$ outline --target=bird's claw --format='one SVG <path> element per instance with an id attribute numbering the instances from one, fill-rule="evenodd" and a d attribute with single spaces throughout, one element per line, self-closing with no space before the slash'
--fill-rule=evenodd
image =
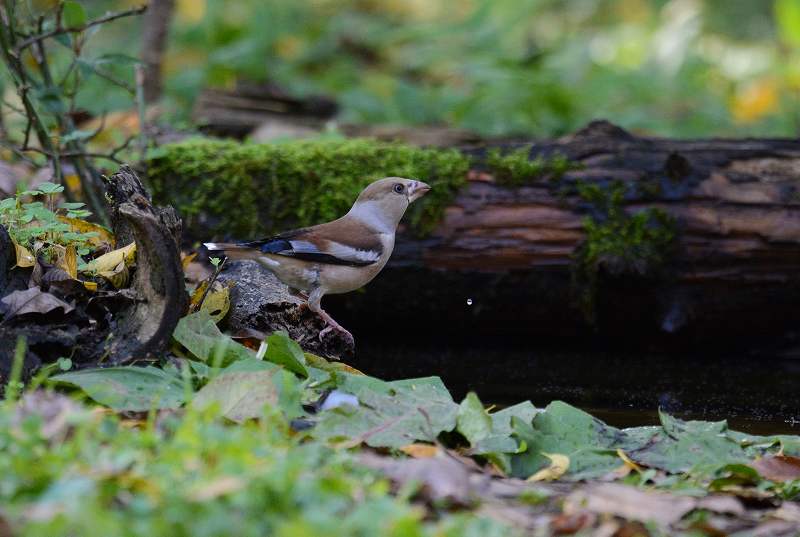
<path id="1" fill-rule="evenodd" d="M 335 330 L 340 333 L 340 334 L 347 344 L 348 346 L 353 347 L 355 345 L 353 336 L 350 332 L 340 326 L 329 325 L 319 332 L 319 339 L 322 343 L 324 336 L 330 332 Z"/>

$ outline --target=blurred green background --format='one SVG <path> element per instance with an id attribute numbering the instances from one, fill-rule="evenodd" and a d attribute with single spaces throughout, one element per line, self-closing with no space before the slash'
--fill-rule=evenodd
<path id="1" fill-rule="evenodd" d="M 800 0 L 178 0 L 165 65 L 166 80 L 165 109 L 171 121 L 188 120 L 195 96 L 205 87 L 232 87 L 237 80 L 271 81 L 298 95 L 323 94 L 336 98 L 341 106 L 341 121 L 404 124 L 442 124 L 469 129 L 484 135 L 556 136 L 570 131 L 595 118 L 606 118 L 633 131 L 666 136 L 796 136 L 800 130 Z M 98 51 L 138 52 L 141 20 L 114 23 L 93 38 L 92 47 Z M 95 112 L 131 105 L 129 96 L 100 84 L 83 92 L 82 105 Z M 85 1 L 90 13 L 136 5 L 132 0 Z M 131 65 L 119 65 L 118 73 L 132 78 Z"/>

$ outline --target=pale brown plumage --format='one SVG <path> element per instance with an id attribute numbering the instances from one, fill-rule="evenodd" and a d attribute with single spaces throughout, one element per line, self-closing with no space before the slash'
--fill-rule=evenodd
<path id="1" fill-rule="evenodd" d="M 375 277 L 385 265 L 392 253 L 397 226 L 410 203 L 423 196 L 431 187 L 417 180 L 395 177 L 389 177 L 373 182 L 363 190 L 348 213 L 334 221 L 310 227 L 289 231 L 270 238 L 237 243 L 205 243 L 210 251 L 223 250 L 231 259 L 253 259 L 272 271 L 279 279 L 292 288 L 308 293 L 308 307 L 324 318 L 328 325 L 320 334 L 320 339 L 332 329 L 339 331 L 352 342 L 352 335 L 332 319 L 321 307 L 320 301 L 323 295 L 349 292 L 364 286 Z"/>

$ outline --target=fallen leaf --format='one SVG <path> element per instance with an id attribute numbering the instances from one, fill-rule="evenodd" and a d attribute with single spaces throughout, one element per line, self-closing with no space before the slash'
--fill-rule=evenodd
<path id="1" fill-rule="evenodd" d="M 208 282 L 204 281 L 195 289 L 190 300 L 190 311 L 206 311 L 216 324 L 223 319 L 230 309 L 230 286 L 218 281 L 214 281 L 210 290 L 206 293 L 208 286 Z M 202 299 L 202 304 L 199 303 Z"/>
<path id="2" fill-rule="evenodd" d="M 365 376 L 364 373 L 353 367 L 341 362 L 333 362 L 312 353 L 305 352 L 304 355 L 306 361 L 306 365 L 329 372 L 342 372 L 359 376 Z"/>
<path id="3" fill-rule="evenodd" d="M 198 256 L 197 252 L 193 252 L 188 254 L 181 253 L 181 261 L 182 268 L 185 272 L 189 266 L 194 260 Z"/>
<path id="4" fill-rule="evenodd" d="M 400 450 L 407 455 L 414 458 L 429 458 L 437 456 L 441 453 L 441 451 L 438 446 L 430 444 L 418 443 L 414 443 L 401 447 Z"/>
<path id="5" fill-rule="evenodd" d="M 86 264 L 83 270 L 85 272 L 96 273 L 116 271 L 120 263 L 124 263 L 126 266 L 132 264 L 135 256 L 136 246 L 134 241 L 128 245 L 122 248 L 117 249 L 102 255 Z"/>
<path id="6" fill-rule="evenodd" d="M 28 289 L 15 291 L 2 298 L 0 301 L 3 305 L 3 311 L 6 318 L 11 318 L 15 316 L 31 313 L 45 314 L 56 309 L 61 308 L 65 314 L 73 310 L 73 306 L 63 301 L 52 294 L 42 291 L 40 287 L 35 286 Z"/>
<path id="7" fill-rule="evenodd" d="M 800 479 L 800 457 L 781 455 L 769 455 L 757 460 L 750 464 L 762 477 L 774 481 L 786 481 Z"/>
<path id="8" fill-rule="evenodd" d="M 115 240 L 113 234 L 106 228 L 98 224 L 86 220 L 59 215 L 58 220 L 69 225 L 72 232 L 85 234 L 92 233 L 97 234 L 87 237 L 87 242 L 92 245 L 93 249 L 106 245 L 113 249 L 115 245 Z"/>
<path id="9" fill-rule="evenodd" d="M 586 510 L 599 514 L 605 514 L 642 522 L 653 522 L 662 527 L 667 527 L 676 522 L 696 507 L 697 499 L 656 491 L 644 491 L 631 486 L 613 483 L 590 484 L 570 494 L 565 500 L 564 511 L 568 513 Z"/>
<path id="10" fill-rule="evenodd" d="M 284 332 L 279 331 L 270 335 L 266 340 L 267 348 L 264 360 L 283 366 L 290 371 L 304 377 L 308 377 L 308 371 L 305 364 L 305 357 L 301 347 Z"/>
<path id="11" fill-rule="evenodd" d="M 492 420 L 477 395 L 473 392 L 469 392 L 460 405 L 457 416 L 457 430 L 469 441 L 471 446 L 475 446 L 490 435 L 492 431 Z"/>
<path id="12" fill-rule="evenodd" d="M 547 481 L 556 480 L 566 473 L 569 467 L 570 463 L 569 457 L 562 454 L 552 454 L 542 453 L 545 457 L 549 458 L 551 462 L 550 466 L 540 470 L 528 478 L 527 481 L 535 482 L 536 481 Z"/>
<path id="13" fill-rule="evenodd" d="M 99 271 L 97 274 L 110 282 L 115 288 L 119 289 L 127 286 L 130 278 L 130 273 L 126 264 L 123 260 L 113 270 L 107 271 Z"/>
<path id="14" fill-rule="evenodd" d="M 237 343 L 222 333 L 205 310 L 182 317 L 173 333 L 173 338 L 190 351 L 194 356 L 205 362 L 212 361 L 217 357 L 222 365 L 233 361 L 255 357 L 255 352 Z"/>
<path id="15" fill-rule="evenodd" d="M 239 423 L 264 416 L 264 407 L 278 407 L 289 417 L 295 417 L 301 414 L 299 383 L 294 375 L 279 366 L 253 359 L 236 362 L 224 370 L 197 393 L 192 401 L 192 407 L 204 409 L 217 404 L 222 415 L 232 421 Z"/>
<path id="16" fill-rule="evenodd" d="M 184 401 L 184 387 L 182 378 L 155 367 L 142 367 L 126 366 L 121 367 L 90 369 L 65 373 L 50 378 L 55 381 L 65 383 L 79 387 L 90 397 L 97 402 L 118 411 L 124 410 L 135 411 L 148 411 L 152 408 L 178 408 Z"/>
<path id="17" fill-rule="evenodd" d="M 28 249 L 20 245 L 12 240 L 15 247 L 16 253 L 16 262 L 15 266 L 23 268 L 32 267 L 36 262 L 35 258 Z"/>
<path id="18" fill-rule="evenodd" d="M 476 493 L 470 480 L 470 472 L 464 465 L 449 457 L 444 456 L 440 457 L 416 459 L 397 459 L 365 453 L 357 458 L 361 464 L 382 473 L 397 485 L 401 487 L 415 483 L 421 485 L 421 494 L 427 499 L 433 502 L 445 501 L 455 505 L 465 506 L 471 504 Z"/>
<path id="19" fill-rule="evenodd" d="M 77 255 L 75 246 L 71 244 L 66 247 L 64 255 L 61 266 L 71 278 L 76 279 L 77 277 Z"/>

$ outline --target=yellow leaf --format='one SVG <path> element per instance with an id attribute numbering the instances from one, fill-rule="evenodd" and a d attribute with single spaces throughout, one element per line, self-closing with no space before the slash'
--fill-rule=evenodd
<path id="1" fill-rule="evenodd" d="M 188 23 L 199 23 L 203 18 L 206 11 L 206 0 L 178 0 L 177 5 L 177 14 L 178 18 L 187 22 Z"/>
<path id="2" fill-rule="evenodd" d="M 431 458 L 437 456 L 440 451 L 437 445 L 418 443 L 414 443 L 401 447 L 399 450 L 414 458 Z"/>
<path id="3" fill-rule="evenodd" d="M 76 279 L 77 277 L 77 258 L 76 249 L 74 245 L 71 244 L 66 247 L 64 255 L 59 266 L 64 269 L 71 278 Z"/>
<path id="4" fill-rule="evenodd" d="M 305 352 L 304 355 L 305 356 L 307 365 L 329 372 L 343 372 L 363 376 L 366 374 L 346 364 L 339 362 L 333 362 L 329 361 L 324 358 L 314 354 Z"/>
<path id="5" fill-rule="evenodd" d="M 544 468 L 528 478 L 527 481 L 548 481 L 555 480 L 562 476 L 568 469 L 570 462 L 570 460 L 568 456 L 561 454 L 551 454 L 543 453 L 551 462 L 550 466 Z"/>
<path id="6" fill-rule="evenodd" d="M 23 268 L 30 267 L 35 264 L 35 257 L 31 254 L 29 250 L 13 241 L 12 241 L 15 247 L 16 253 L 16 264 L 15 266 Z"/>
<path id="7" fill-rule="evenodd" d="M 121 288 L 126 286 L 129 280 L 130 274 L 124 260 L 123 260 L 112 270 L 106 271 L 100 271 L 96 274 L 106 279 L 116 288 Z"/>
<path id="8" fill-rule="evenodd" d="M 198 256 L 197 251 L 189 254 L 181 254 L 181 259 L 182 269 L 185 271 L 192 262 Z"/>
<path id="9" fill-rule="evenodd" d="M 636 463 L 628 457 L 626 453 L 620 448 L 617 449 L 617 454 L 623 461 L 625 466 L 640 473 L 643 471 L 643 468 Z"/>
<path id="10" fill-rule="evenodd" d="M 120 263 L 127 265 L 132 264 L 135 254 L 136 246 L 134 242 L 124 247 L 107 253 L 89 262 L 84 269 L 83 272 L 97 273 L 115 271 Z"/>
<path id="11" fill-rule="evenodd" d="M 68 174 L 64 176 L 64 180 L 67 190 L 74 195 L 76 195 L 82 192 L 82 187 L 79 175 L 73 174 Z"/>
<path id="12" fill-rule="evenodd" d="M 225 285 L 218 281 L 213 282 L 212 287 L 203 299 L 203 296 L 208 285 L 206 280 L 197 287 L 192 296 L 190 302 L 190 307 L 194 312 L 202 298 L 203 301 L 199 309 L 208 313 L 215 323 L 220 322 L 225 316 L 229 310 L 230 306 L 229 286 Z"/>
<path id="13" fill-rule="evenodd" d="M 754 82 L 739 90 L 733 98 L 730 106 L 732 114 L 735 120 L 740 123 L 752 123 L 777 110 L 779 103 L 779 96 L 777 84 L 773 79 L 762 79 Z"/>
<path id="14" fill-rule="evenodd" d="M 113 235 L 109 230 L 102 226 L 85 220 L 75 218 L 71 218 L 61 215 L 58 216 L 59 221 L 70 225 L 71 231 L 78 233 L 97 233 L 97 236 L 88 238 L 88 242 L 95 248 L 102 246 L 103 244 L 107 244 L 113 248 L 115 245 L 115 240 Z"/>
<path id="15" fill-rule="evenodd" d="M 96 282 L 90 281 L 81 281 L 81 282 L 87 290 L 92 291 L 97 291 L 98 286 Z"/>

